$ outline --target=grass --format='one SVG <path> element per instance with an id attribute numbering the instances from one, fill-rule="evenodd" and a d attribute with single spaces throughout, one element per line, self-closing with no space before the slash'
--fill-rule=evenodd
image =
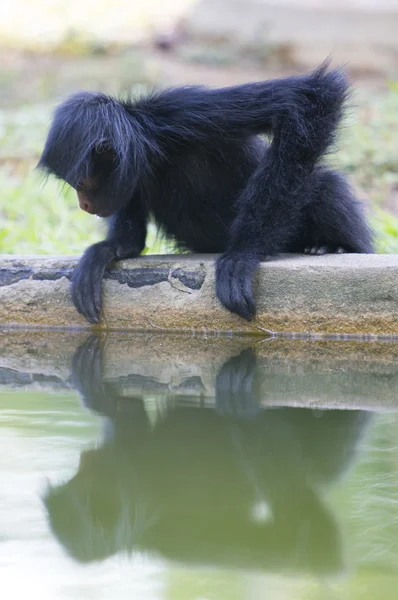
<path id="1" fill-rule="evenodd" d="M 81 211 L 76 201 L 75 192 L 70 188 L 52 180 L 44 182 L 37 172 L 14 171 L 4 167 L 0 169 L 0 185 L 5 202 L 0 211 L 0 252 L 14 254 L 80 254 L 89 245 L 104 238 L 105 228 L 103 221 Z M 160 236 L 152 223 L 148 229 L 146 253 L 159 254 L 172 252 L 172 244 Z"/>
<path id="2" fill-rule="evenodd" d="M 366 200 L 369 207 L 371 224 L 374 230 L 377 251 L 383 253 L 398 253 L 398 93 L 398 84 L 391 81 L 385 93 L 374 95 L 362 89 L 355 99 L 356 106 L 352 110 L 352 116 L 347 121 L 347 126 L 343 133 L 339 151 L 335 158 L 337 166 L 345 171 L 356 186 L 359 196 Z"/>

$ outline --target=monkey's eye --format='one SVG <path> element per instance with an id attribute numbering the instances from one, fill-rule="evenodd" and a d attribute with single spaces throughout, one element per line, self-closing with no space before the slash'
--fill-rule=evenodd
<path id="1" fill-rule="evenodd" d="M 76 187 L 77 192 L 78 191 L 82 191 L 85 192 L 90 191 L 91 187 L 85 183 L 81 181 Z"/>

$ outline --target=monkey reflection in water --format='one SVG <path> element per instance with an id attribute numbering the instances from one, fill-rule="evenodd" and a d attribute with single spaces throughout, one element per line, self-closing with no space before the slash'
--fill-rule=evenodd
<path id="1" fill-rule="evenodd" d="M 97 338 L 90 338 L 75 354 L 72 370 L 73 382 L 88 407 L 107 417 L 109 427 L 100 448 L 82 452 L 78 471 L 71 481 L 48 490 L 45 500 L 53 532 L 70 555 L 80 562 L 101 560 L 120 552 L 145 551 L 180 561 L 224 567 L 332 573 L 342 568 L 342 556 L 338 527 L 322 496 L 322 487 L 335 480 L 347 467 L 369 419 L 369 414 L 361 411 L 339 410 L 322 411 L 320 419 L 313 410 L 298 408 L 270 408 L 253 411 L 252 406 L 259 406 L 255 353 L 250 349 L 229 360 L 221 367 L 216 380 L 216 408 L 189 408 L 180 394 L 171 408 L 151 425 L 142 397 L 122 398 L 102 380 L 102 352 Z"/>

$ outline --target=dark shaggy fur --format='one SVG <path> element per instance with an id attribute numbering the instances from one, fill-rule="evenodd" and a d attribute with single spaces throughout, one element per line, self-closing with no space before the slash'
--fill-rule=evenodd
<path id="1" fill-rule="evenodd" d="M 57 109 L 39 166 L 77 188 L 81 207 L 91 213 L 110 217 L 108 239 L 90 247 L 83 256 L 73 278 L 73 298 L 76 308 L 91 322 L 99 322 L 101 306 L 101 281 L 107 266 L 112 260 L 138 256 L 145 246 L 147 221 L 151 216 L 179 246 L 201 253 L 222 253 L 217 262 L 217 295 L 223 305 L 244 318 L 251 319 L 255 313 L 252 285 L 255 270 L 260 260 L 281 252 L 335 252 L 339 250 L 362 253 L 372 252 L 371 235 L 358 202 L 343 175 L 322 165 L 322 159 L 332 146 L 348 92 L 348 82 L 341 70 L 329 70 L 326 63 L 309 75 L 219 89 L 189 87 L 166 90 L 132 102 L 123 102 L 98 93 L 77 93 Z M 259 134 L 271 135 L 270 145 L 259 138 Z"/>

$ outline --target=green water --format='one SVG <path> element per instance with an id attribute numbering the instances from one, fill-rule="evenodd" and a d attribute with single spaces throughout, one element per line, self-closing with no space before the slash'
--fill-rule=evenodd
<path id="1" fill-rule="evenodd" d="M 314 363 L 300 355 L 300 374 L 297 361 L 276 364 L 271 351 L 261 363 L 247 351 L 215 364 L 213 355 L 196 362 L 171 348 L 165 364 L 153 350 L 153 359 L 126 359 L 127 373 L 116 373 L 111 360 L 105 380 L 97 346 L 77 344 L 71 356 L 50 349 L 44 360 L 39 350 L 32 366 L 32 352 L 16 352 L 13 339 L 0 357 L 0 580 L 2 598 L 53 600 L 127 599 L 158 600 L 244 600 L 397 599 L 398 590 L 398 412 L 385 408 L 380 397 L 370 411 L 357 389 L 369 389 L 369 368 L 380 379 L 386 395 L 386 365 L 362 369 L 348 361 L 316 366 L 316 390 L 323 383 L 325 396 L 349 374 L 355 381 L 346 396 L 355 388 L 356 406 L 313 408 L 314 399 L 307 390 L 309 408 L 305 408 L 303 380 L 314 376 Z M 267 370 L 275 388 L 275 372 L 285 384 L 289 376 L 290 406 L 262 405 Z M 300 380 L 300 408 L 291 400 L 297 376 Z M 205 373 L 214 373 L 211 385 Z M 388 389 L 394 395 L 395 378 Z"/>

